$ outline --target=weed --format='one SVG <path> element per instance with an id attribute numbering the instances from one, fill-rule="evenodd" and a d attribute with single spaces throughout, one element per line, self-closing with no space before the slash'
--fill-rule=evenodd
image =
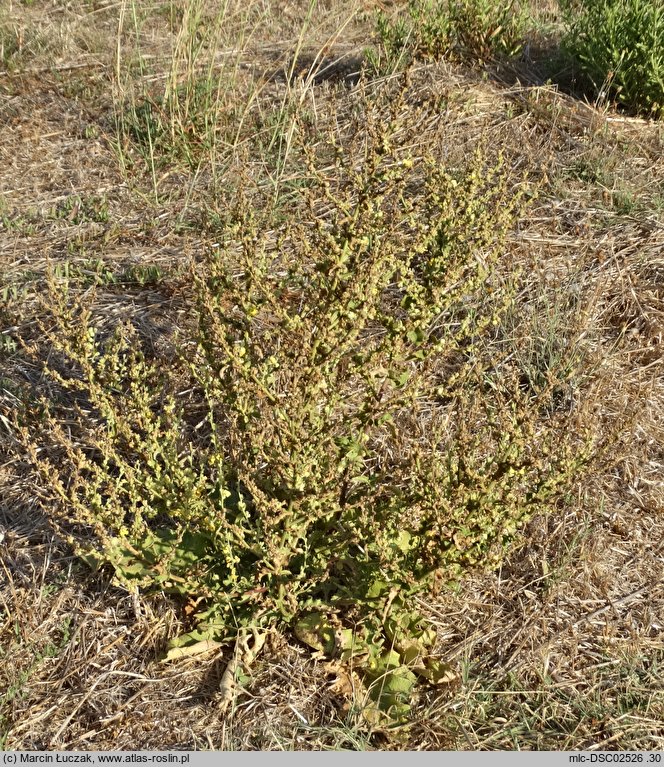
<path id="1" fill-rule="evenodd" d="M 125 282 L 138 285 L 142 287 L 149 285 L 158 284 L 164 280 L 165 276 L 164 270 L 157 265 L 149 264 L 136 264 L 128 266 L 118 278 L 118 281 Z"/>
<path id="2" fill-rule="evenodd" d="M 303 146 L 311 183 L 291 193 L 302 216 L 274 223 L 269 200 L 262 206 L 239 193 L 220 247 L 192 269 L 191 334 L 181 337 L 182 359 L 172 368 L 149 360 L 133 327 L 121 324 L 111 336 L 99 337 L 89 304 L 72 305 L 67 279 L 51 277 L 48 307 L 52 320 L 40 327 L 63 365 L 46 365 L 45 372 L 63 396 L 43 403 L 44 419 L 37 427 L 20 424 L 23 443 L 45 490 L 47 511 L 62 534 L 90 563 L 111 563 L 125 585 L 156 587 L 200 599 L 196 629 L 179 642 L 232 636 L 248 627 L 288 623 L 311 645 L 362 664 L 369 693 L 380 708 L 404 717 L 417 675 L 437 684 L 446 681 L 448 669 L 428 656 L 434 635 L 407 605 L 411 594 L 442 587 L 469 569 L 496 565 L 523 521 L 555 500 L 591 459 L 595 441 L 582 411 L 543 413 L 553 382 L 524 394 L 516 374 L 496 375 L 498 361 L 483 341 L 501 321 L 510 299 L 486 304 L 486 290 L 507 235 L 524 203 L 522 183 L 516 190 L 500 157 L 491 163 L 480 148 L 466 167 L 447 167 L 434 153 L 413 157 L 411 135 L 399 116 L 404 92 L 384 103 L 387 121 L 366 104 L 344 153 L 334 132 L 318 150 Z M 205 414 L 193 430 L 177 393 L 187 376 Z M 335 182 L 323 170 L 334 155 Z"/>
<path id="3" fill-rule="evenodd" d="M 453 41 L 450 16 L 447 9 L 443 4 L 426 1 L 411 0 L 408 5 L 407 13 L 391 19 L 382 10 L 377 14 L 376 29 L 379 40 L 379 46 L 366 52 L 367 62 L 371 71 L 377 73 L 397 71 L 406 67 L 415 59 L 420 58 L 437 60 L 444 57 L 450 52 Z"/>
<path id="4" fill-rule="evenodd" d="M 520 6 L 513 0 L 502 0 L 496 3 L 489 0 L 454 0 L 450 5 L 451 20 L 457 41 L 464 53 L 481 61 L 485 61 L 497 55 L 515 56 L 522 50 L 527 18 L 526 6 Z"/>
<path id="5" fill-rule="evenodd" d="M 36 212 L 32 212 L 25 214 L 20 214 L 9 210 L 3 206 L 0 206 L 0 225 L 5 231 L 14 233 L 20 236 L 29 236 L 35 234 L 37 230 L 37 224 L 40 218 Z"/>
<path id="6" fill-rule="evenodd" d="M 18 347 L 16 340 L 6 331 L 2 331 L 0 334 L 0 356 L 9 355 L 13 354 L 17 351 Z"/>
<path id="7" fill-rule="evenodd" d="M 633 215 L 639 208 L 640 204 L 636 195 L 631 190 L 619 189 L 613 192 L 611 196 L 611 205 L 618 215 L 625 215 L 623 216 Z"/>
<path id="8" fill-rule="evenodd" d="M 508 88 L 454 62 L 462 48 L 449 38 L 447 5 L 429 14 L 432 56 L 452 59 L 442 67 L 419 61 L 408 73 L 414 84 L 391 132 L 394 77 L 338 89 L 316 74 L 370 35 L 374 16 L 358 14 L 337 41 L 339 10 L 367 3 L 204 3 L 204 16 L 224 5 L 230 10 L 220 27 L 184 21 L 188 0 L 155 3 L 84 1 L 28 4 L 13 0 L 0 18 L 14 51 L 0 86 L 6 145 L 0 232 L 0 561 L 0 600 L 5 612 L 0 643 L 0 695 L 16 695 L 0 707 L 0 745 L 20 749 L 81 743 L 91 748 L 287 748 L 658 749 L 662 744 L 661 652 L 655 647 L 662 611 L 661 565 L 661 374 L 656 344 L 662 232 L 653 214 L 662 197 L 661 135 L 649 121 L 609 121 L 551 88 Z M 208 655 L 155 665 L 167 637 L 228 639 L 248 626 L 283 625 L 264 662 L 237 676 L 238 692 L 250 682 L 252 698 L 224 713 L 215 702 L 203 718 L 190 697 L 213 694 L 218 658 Z M 489 530 L 501 513 L 547 511 L 525 528 L 516 551 L 496 534 L 486 565 L 513 550 L 497 573 L 453 574 L 445 558 Z M 547 199 L 522 215 L 517 200 L 507 243 L 476 241 L 466 203 L 494 191 L 478 228 L 522 191 L 521 170 L 533 164 L 547 187 Z M 565 475 L 565 453 L 582 464 L 593 432 L 608 440 L 607 422 L 632 408 L 641 413 L 625 439 L 578 484 L 570 477 L 528 499 L 538 474 Z M 118 151 L 127 179 L 112 191 L 113 224 L 72 225 L 64 208 L 51 217 L 55 195 L 87 196 L 114 185 L 111 104 L 116 104 Z M 48 584 L 71 562 L 71 551 L 44 529 L 37 502 L 91 564 L 115 571 L 127 586 L 174 593 L 128 597 L 78 559 L 66 593 Z M 449 297 L 417 346 L 412 303 L 403 306 L 409 273 L 422 288 L 445 274 Z M 44 660 L 14 689 L 63 617 L 74 612 L 80 625 L 63 658 Z M 529 32 L 534 66 L 573 89 L 569 55 L 545 66 L 542 59 L 557 28 Z M 398 265 L 363 319 L 365 277 L 386 247 Z M 383 49 L 377 71 L 392 73 L 414 57 L 408 12 L 384 19 L 405 24 L 388 63 Z M 309 364 L 317 330 L 330 346 L 333 304 L 341 309 L 336 331 L 351 337 L 345 353 Z M 447 272 L 425 268 L 442 244 L 412 256 L 426 223 L 449 238 Z M 303 492 L 286 472 L 288 454 L 299 467 L 326 461 L 318 512 L 310 479 Z M 434 547 L 447 548 L 442 566 L 410 587 L 401 571 L 419 576 Z M 17 425 L 24 424 L 43 468 L 32 475 Z M 350 276 L 325 292 L 320 280 L 340 275 L 339 250 L 346 242 Z M 395 732 L 376 718 L 376 703 L 409 723 Z M 445 661 L 461 665 L 462 680 L 444 690 Z M 145 204 L 143 172 L 147 167 L 160 204 Z M 286 559 L 280 586 L 266 540 Z M 92 162 L 85 124 L 101 126 Z M 530 112 L 510 120 L 502 111 L 506 99 Z M 460 287 L 486 266 L 487 277 L 465 295 Z M 533 14 L 556 13 L 553 0 L 535 0 Z M 417 689 L 409 717 L 404 716 L 414 687 L 422 678 L 439 689 Z M 445 337 L 450 343 L 425 359 L 414 356 Z M 362 424 L 381 405 L 393 421 Z M 478 160 L 471 151 L 479 133 L 491 138 Z M 639 201 L 628 220 L 611 211 L 630 210 L 623 191 Z M 313 415 L 303 418 L 298 404 L 308 390 Z M 377 512 L 375 527 L 361 527 L 363 509 Z M 384 153 L 375 174 L 367 166 L 376 146 Z M 252 360 L 253 381 L 238 362 L 241 351 Z M 253 35 L 247 22 L 259 14 L 268 22 Z M 521 484 L 507 473 L 530 460 Z M 566 301 L 574 291 L 573 272 L 582 280 L 577 303 Z M 239 557 L 233 582 L 225 547 Z M 110 78 L 107 65 L 115 49 L 120 66 Z M 323 664 L 306 647 L 337 657 Z M 398 341 L 385 365 L 388 334 Z M 53 268 L 50 298 L 42 271 Z M 442 659 L 430 651 L 434 627 Z M 176 97 L 165 99 L 173 70 Z M 378 102 L 361 109 L 361 93 Z M 255 530 L 255 548 L 241 548 Z M 384 556 L 391 535 L 395 557 Z M 351 295 L 357 274 L 361 297 Z"/>
<path id="9" fill-rule="evenodd" d="M 105 197 L 99 196 L 82 197 L 78 195 L 72 195 L 67 197 L 51 209 L 49 216 L 52 220 L 62 220 L 67 221 L 72 224 L 79 224 L 91 222 L 104 223 L 109 220 L 109 208 L 108 203 Z"/>
<path id="10" fill-rule="evenodd" d="M 587 184 L 605 186 L 611 186 L 613 182 L 613 177 L 611 164 L 608 160 L 605 153 L 591 152 L 584 156 L 578 157 L 568 170 L 570 176 Z"/>
<path id="11" fill-rule="evenodd" d="M 370 69 L 376 72 L 389 72 L 405 67 L 414 59 L 437 60 L 452 55 L 480 62 L 486 61 L 498 54 L 513 56 L 521 50 L 527 17 L 524 9 L 517 6 L 513 0 L 496 3 L 489 0 L 410 0 L 406 12 L 389 19 L 382 10 L 378 15 L 376 28 L 379 41 L 378 48 L 367 51 L 367 59 Z"/>

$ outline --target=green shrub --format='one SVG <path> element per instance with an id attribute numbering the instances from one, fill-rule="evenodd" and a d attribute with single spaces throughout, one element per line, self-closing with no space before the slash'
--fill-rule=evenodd
<path id="1" fill-rule="evenodd" d="M 609 95 L 626 108 L 645 115 L 660 116 L 664 107 L 664 3 L 660 0 L 580 0 L 566 3 L 566 15 L 568 31 L 563 45 L 578 62 L 582 72 L 595 89 L 598 95 Z"/>
<path id="2" fill-rule="evenodd" d="M 406 65 L 415 59 L 436 60 L 449 56 L 458 56 L 478 61 L 485 61 L 497 55 L 515 55 L 521 50 L 527 17 L 525 11 L 512 0 L 505 0 L 497 3 L 490 0 L 410 0 L 406 12 L 390 18 L 380 11 L 377 22 L 378 48 L 369 53 L 369 63 L 376 71 L 392 71 Z"/>
<path id="3" fill-rule="evenodd" d="M 415 672 L 431 681 L 442 681 L 446 670 L 424 659 L 434 636 L 407 607 L 409 595 L 440 588 L 472 568 L 496 566 L 526 518 L 555 502 L 592 456 L 593 442 L 581 405 L 573 413 L 547 408 L 556 382 L 545 380 L 524 391 L 519 378 L 489 342 L 512 299 L 493 273 L 509 232 L 525 204 L 523 179 L 513 179 L 504 162 L 478 149 L 464 168 L 445 165 L 434 147 L 423 157 L 412 154 L 414 132 L 396 116 L 408 113 L 395 98 L 387 119 L 361 113 L 350 136 L 331 135 L 318 154 L 305 146 L 311 179 L 292 199 L 298 214 L 276 223 L 268 207 L 240 194 L 219 247 L 191 269 L 190 325 L 181 329 L 180 352 L 169 364 L 149 359 L 136 332 L 127 324 L 102 337 L 91 306 L 72 301 L 65 281 L 52 279 L 48 307 L 52 319 L 42 326 L 51 361 L 45 368 L 54 394 L 43 402 L 43 420 L 22 427 L 23 442 L 43 486 L 44 507 L 62 534 L 92 563 L 110 562 L 125 585 L 166 589 L 197 600 L 196 628 L 180 641 L 232 636 L 244 628 L 287 623 L 314 648 L 365 655 L 368 680 L 380 680 L 379 705 L 401 711 Z"/>
<path id="4" fill-rule="evenodd" d="M 407 66 L 415 59 L 440 59 L 450 53 L 453 41 L 450 16 L 446 5 L 428 0 L 410 0 L 406 13 L 401 13 L 391 19 L 381 10 L 377 17 L 376 28 L 379 44 L 377 49 L 368 51 L 368 62 L 376 73 L 394 71 Z"/>
<path id="5" fill-rule="evenodd" d="M 498 54 L 510 56 L 516 55 L 521 51 L 528 17 L 525 8 L 512 0 L 501 0 L 497 3 L 490 0 L 451 0 L 450 5 L 451 23 L 457 43 L 463 53 L 481 61 L 487 60 Z"/>

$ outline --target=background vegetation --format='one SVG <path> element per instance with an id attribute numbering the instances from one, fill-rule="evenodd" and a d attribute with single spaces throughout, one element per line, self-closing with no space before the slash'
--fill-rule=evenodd
<path id="1" fill-rule="evenodd" d="M 631 110 L 645 115 L 660 116 L 664 102 L 664 7 L 661 2 L 645 2 L 641 0 L 622 2 L 592 0 L 591 2 L 569 3 L 564 6 L 569 29 L 564 45 L 578 63 L 582 73 L 602 98 L 613 100 Z"/>

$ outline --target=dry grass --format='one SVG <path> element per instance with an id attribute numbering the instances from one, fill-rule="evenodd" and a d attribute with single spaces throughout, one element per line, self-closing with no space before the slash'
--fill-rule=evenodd
<path id="1" fill-rule="evenodd" d="M 46 269 L 66 264 L 82 294 L 97 285 L 96 310 L 106 324 L 127 317 L 166 354 L 172 332 L 184 323 L 187 285 L 178 274 L 194 255 L 213 246 L 225 198 L 210 193 L 237 178 L 284 185 L 271 163 L 250 156 L 245 166 L 187 167 L 173 161 L 157 175 L 126 146 L 122 173 L 114 134 L 114 77 L 120 3 L 14 4 L 0 16 L 0 274 L 0 691 L 0 747 L 28 749 L 292 749 L 344 748 L 483 749 L 664 749 L 664 374 L 662 358 L 664 319 L 664 174 L 661 126 L 584 104 L 549 87 L 515 87 L 445 63 L 421 67 L 413 74 L 419 94 L 438 94 L 447 106 L 422 124 L 422 143 L 437 131 L 456 152 L 483 136 L 542 180 L 541 198 L 515 233 L 501 269 L 507 275 L 522 270 L 518 307 L 507 343 L 531 362 L 561 338 L 580 343 L 604 382 L 597 418 L 630 413 L 620 443 L 551 516 L 531 520 L 518 547 L 498 572 L 470 574 L 456 590 L 421 605 L 438 629 L 440 654 L 458 670 L 458 681 L 444 691 L 421 689 L 409 727 L 388 735 L 363 721 L 351 686 L 287 636 L 272 638 L 230 711 L 223 714 L 214 704 L 227 650 L 166 664 L 159 662 L 167 641 L 187 624 L 183 606 L 162 596 L 133 597 L 112 585 L 107 574 L 91 575 L 51 533 L 23 461 L 12 455 L 12 412 L 22 391 L 42 385 L 35 364 L 23 355 L 17 340 L 33 338 Z M 342 119 L 354 96 L 352 72 L 371 33 L 371 3 L 364 3 L 348 21 L 348 3 L 326 3 L 305 35 L 299 33 L 304 3 L 292 2 L 279 14 L 256 13 L 247 43 L 234 52 L 241 92 L 254 95 L 259 115 L 280 104 L 307 111 L 314 125 Z M 140 48 L 150 65 L 143 77 L 150 87 L 167 77 L 172 46 L 171 4 L 140 4 L 149 24 L 142 28 Z M 322 60 L 335 66 L 331 80 L 318 72 Z"/>

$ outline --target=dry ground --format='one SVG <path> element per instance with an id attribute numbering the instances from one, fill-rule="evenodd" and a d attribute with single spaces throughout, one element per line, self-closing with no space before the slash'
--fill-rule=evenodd
<path id="1" fill-rule="evenodd" d="M 98 307 L 109 317 L 134 317 L 155 341 L 181 319 L 181 284 L 166 279 L 193 254 L 215 243 L 208 198 L 211 178 L 175 167 L 155 173 L 121 164 L 114 144 L 114 70 L 120 2 L 11 3 L 0 12 L 0 453 L 0 699 L 0 747 L 22 749 L 374 749 L 664 749 L 664 374 L 661 351 L 664 326 L 664 173 L 661 127 L 592 105 L 537 82 L 537 62 L 521 62 L 521 71 L 474 71 L 446 64 L 421 66 L 415 75 L 422 91 L 436 89 L 447 96 L 448 111 L 438 116 L 451 145 L 483 136 L 505 147 L 513 161 L 526 163 L 544 184 L 539 200 L 513 235 L 503 268 L 526 267 L 523 306 L 538 307 L 532 333 L 555 321 L 566 331 L 555 311 L 567 290 L 582 296 L 589 344 L 602 362 L 610 393 L 599 409 L 634 414 L 634 422 L 605 462 L 553 515 L 531 521 L 518 548 L 498 572 L 470 574 L 457 590 L 422 606 L 438 629 L 440 655 L 454 665 L 458 679 L 444 691 L 422 689 L 409 728 L 389 736 L 364 724 L 350 692 L 338 689 L 322 663 L 290 638 L 275 638 L 257 662 L 232 710 L 223 714 L 213 706 L 225 658 L 217 654 L 165 664 L 158 659 L 184 619 L 179 606 L 163 596 L 133 597 L 113 585 L 108 575 L 91 575 L 50 531 L 20 460 L 9 457 L 15 384 L 36 383 L 34 369 L 13 340 L 34 333 L 37 301 L 48 265 L 65 264 L 87 291 L 96 283 Z M 372 7 L 367 3 L 335 38 L 348 3 L 321 3 L 321 15 L 303 44 L 299 32 L 306 4 L 293 1 L 267 22 L 258 18 L 241 56 L 243 78 L 261 77 L 266 100 L 292 88 L 314 114 L 343 99 L 357 86 L 345 78 L 372 37 Z M 154 23 L 142 31 L 141 50 L 166 72 L 171 40 L 168 14 L 155 5 Z M 308 79 L 306 65 L 327 41 L 330 60 L 344 56 L 341 76 Z M 305 76 L 289 82 L 295 53 Z"/>

